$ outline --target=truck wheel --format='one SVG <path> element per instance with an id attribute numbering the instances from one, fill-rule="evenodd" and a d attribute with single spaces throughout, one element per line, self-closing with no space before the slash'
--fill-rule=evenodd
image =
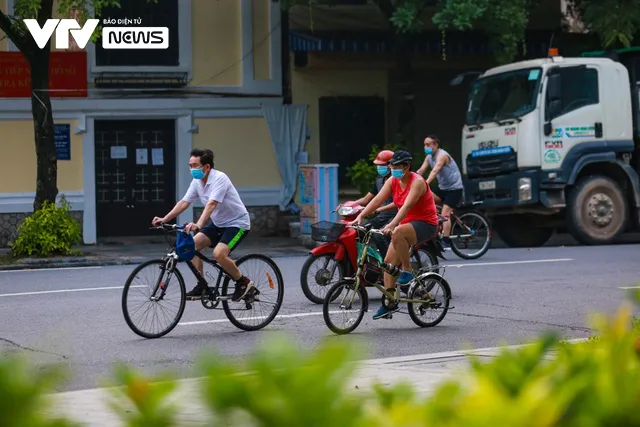
<path id="1" fill-rule="evenodd" d="M 608 177 L 600 176 L 590 176 L 580 181 L 569 193 L 566 212 L 567 218 L 567 226 L 571 235 L 579 242 L 586 245 L 611 244 L 625 229 L 628 215 L 628 207 L 622 190 L 617 183 Z"/>
<path id="2" fill-rule="evenodd" d="M 536 224 L 535 219 L 528 215 L 507 215 L 495 217 L 492 223 L 495 230 L 502 240 L 506 245 L 513 248 L 526 247 L 538 247 L 544 245 L 550 238 L 553 235 L 554 229 L 550 227 L 542 227 Z"/>

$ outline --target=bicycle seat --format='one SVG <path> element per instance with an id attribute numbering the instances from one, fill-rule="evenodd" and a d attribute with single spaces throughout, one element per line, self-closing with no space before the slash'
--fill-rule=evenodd
<path id="1" fill-rule="evenodd" d="M 439 225 L 442 224 L 448 220 L 449 218 L 444 216 L 438 215 L 438 223 Z"/>

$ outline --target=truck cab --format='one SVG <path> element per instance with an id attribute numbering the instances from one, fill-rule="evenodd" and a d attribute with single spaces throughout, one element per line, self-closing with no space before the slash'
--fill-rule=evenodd
<path id="1" fill-rule="evenodd" d="M 624 231 L 639 227 L 640 192 L 638 144 L 638 89 L 636 76 L 640 57 L 637 51 L 609 55 L 605 52 L 586 54 L 582 57 L 566 58 L 558 56 L 518 62 L 493 68 L 480 75 L 471 85 L 465 123 L 462 132 L 462 159 L 466 201 L 475 203 L 491 218 L 494 228 L 507 245 L 515 247 L 543 245 L 556 230 L 568 230 L 577 241 L 586 244 L 605 244 L 613 242 Z"/>

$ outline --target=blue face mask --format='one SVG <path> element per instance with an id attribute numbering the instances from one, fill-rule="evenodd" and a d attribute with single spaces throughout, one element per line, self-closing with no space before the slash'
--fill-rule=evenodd
<path id="1" fill-rule="evenodd" d="M 385 176 L 388 172 L 388 167 L 386 166 L 377 166 L 377 171 L 380 176 Z"/>
<path id="2" fill-rule="evenodd" d="M 200 179 L 204 178 L 205 174 L 202 169 L 203 168 L 196 169 L 192 168 L 191 170 L 191 174 L 194 179 Z"/>
<path id="3" fill-rule="evenodd" d="M 433 148 L 431 147 L 428 147 L 424 148 L 424 150 L 425 154 L 429 155 L 433 153 Z"/>
<path id="4" fill-rule="evenodd" d="M 404 174 L 404 172 L 400 169 L 392 169 L 391 171 L 391 175 L 395 178 L 399 179 L 403 178 Z"/>

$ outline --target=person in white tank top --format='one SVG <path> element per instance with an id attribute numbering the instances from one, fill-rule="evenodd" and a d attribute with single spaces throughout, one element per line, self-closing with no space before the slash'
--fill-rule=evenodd
<path id="1" fill-rule="evenodd" d="M 463 198 L 463 188 L 462 176 L 458 167 L 455 161 L 450 154 L 440 147 L 440 141 L 438 137 L 433 135 L 428 135 L 424 141 L 424 150 L 427 155 L 422 165 L 416 173 L 423 175 L 430 166 L 432 170 L 426 180 L 428 186 L 437 176 L 438 182 L 438 189 L 433 190 L 435 203 L 442 206 L 441 216 L 449 217 L 454 208 L 458 206 Z M 450 247 L 451 220 L 447 220 L 443 225 L 443 245 L 446 248 Z"/>

